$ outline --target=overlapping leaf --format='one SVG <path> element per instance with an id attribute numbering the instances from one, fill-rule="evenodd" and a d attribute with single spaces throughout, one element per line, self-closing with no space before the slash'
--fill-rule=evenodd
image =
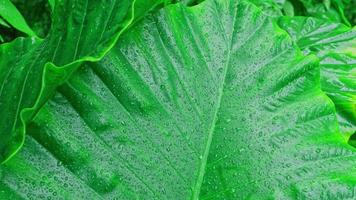
<path id="1" fill-rule="evenodd" d="M 342 24 L 327 22 L 315 18 L 297 17 L 292 18 L 286 17 L 280 19 L 280 24 L 293 38 L 297 43 L 299 47 L 303 50 L 305 54 L 315 53 L 320 59 L 321 71 L 321 84 L 322 88 L 333 101 L 338 112 L 338 117 L 341 129 L 344 134 L 347 138 L 352 134 L 356 132 L 356 28 L 350 28 Z"/>
<path id="2" fill-rule="evenodd" d="M 354 8 L 356 4 L 356 1 L 350 0 L 249 0 L 249 1 L 262 8 L 264 12 L 271 14 L 274 16 L 279 16 L 283 15 L 288 16 L 310 16 L 321 19 L 327 21 L 337 23 L 343 23 L 348 26 L 355 25 L 355 15 Z"/>
<path id="3" fill-rule="evenodd" d="M 320 90 L 318 62 L 315 56 L 304 56 L 292 42 L 286 33 L 251 4 L 232 0 L 209 0 L 190 8 L 178 4 L 167 7 L 139 23 L 126 33 L 102 61 L 85 65 L 72 76 L 68 83 L 60 87 L 55 97 L 38 114 L 29 128 L 28 140 L 21 152 L 2 167 L 1 196 L 10 195 L 24 199 L 54 197 L 85 199 L 285 199 L 341 199 L 353 198 L 356 182 L 356 152 L 339 133 L 333 105 L 329 98 Z"/>
<path id="4" fill-rule="evenodd" d="M 134 15 L 134 5 L 146 6 L 146 11 L 157 5 L 160 1 L 136 1 L 124 0 L 116 1 L 88 0 L 84 1 L 70 0 L 61 0 L 56 3 L 55 9 L 53 15 L 53 25 L 49 36 L 40 41 L 34 41 L 34 38 L 18 39 L 12 43 L 0 46 L 1 63 L 0 68 L 1 85 L 0 102 L 1 117 L 0 120 L 0 161 L 3 162 L 16 153 L 23 143 L 26 123 L 33 117 L 36 112 L 46 101 L 50 97 L 57 86 L 63 83 L 76 68 L 84 61 L 97 61 L 112 47 L 123 30 L 129 26 L 133 19 Z"/>

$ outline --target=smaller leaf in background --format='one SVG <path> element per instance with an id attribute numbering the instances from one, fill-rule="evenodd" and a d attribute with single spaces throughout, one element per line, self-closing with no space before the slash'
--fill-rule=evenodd
<path id="1" fill-rule="evenodd" d="M 294 16 L 294 8 L 292 3 L 288 1 L 286 1 L 283 6 L 283 11 L 286 16 Z"/>
<path id="2" fill-rule="evenodd" d="M 350 54 L 355 53 L 354 49 L 356 48 L 356 28 L 352 28 L 348 27 L 343 24 L 339 23 L 335 23 L 311 17 L 281 17 L 279 21 L 279 25 L 290 34 L 294 41 L 296 41 L 299 47 L 303 50 L 306 55 L 312 52 L 317 54 L 318 57 L 322 57 L 329 52 L 347 53 Z"/>
<path id="3" fill-rule="evenodd" d="M 54 10 L 55 2 L 55 0 L 48 0 L 48 2 L 50 6 L 52 11 Z"/>
<path id="4" fill-rule="evenodd" d="M 334 22 L 338 22 L 346 24 L 348 26 L 350 26 L 350 24 L 346 17 L 345 18 L 344 11 L 345 7 L 343 2 L 340 0 L 322 0 L 324 1 L 316 0 L 299 0 L 303 5 L 305 9 L 306 13 L 303 15 L 308 16 L 310 16 L 322 19 L 326 19 L 326 20 Z"/>
<path id="5" fill-rule="evenodd" d="M 0 17 L 0 25 L 5 27 L 10 28 L 10 25 L 4 20 Z"/>
<path id="6" fill-rule="evenodd" d="M 324 0 L 323 3 L 325 5 L 326 9 L 330 9 L 331 4 L 330 0 Z"/>
<path id="7" fill-rule="evenodd" d="M 348 19 L 346 18 L 345 13 L 345 5 L 343 1 L 344 0 L 332 0 L 332 3 L 336 9 L 340 14 L 340 16 L 341 18 L 344 23 L 345 24 L 349 26 L 351 26 L 351 25 Z M 331 0 L 327 0 L 329 1 Z"/>
<path id="8" fill-rule="evenodd" d="M 49 0 L 30 0 L 32 1 L 24 0 L 12 0 L 12 2 L 16 7 L 22 15 L 28 24 L 31 28 L 39 37 L 44 38 L 48 33 L 51 27 L 51 7 L 48 1 Z"/>
<path id="9" fill-rule="evenodd" d="M 273 16 L 279 16 L 283 15 L 288 16 L 310 16 L 334 22 L 338 22 L 343 23 L 348 26 L 355 25 L 356 19 L 356 0 L 248 0 L 263 9 L 262 10 L 266 13 Z"/>
<path id="10" fill-rule="evenodd" d="M 0 16 L 4 19 L 15 28 L 18 30 L 23 32 L 30 36 L 37 36 L 34 31 L 30 28 L 21 14 L 13 4 L 8 0 L 0 0 Z"/>
<path id="11" fill-rule="evenodd" d="M 0 34 L 2 38 L 2 40 L 0 40 L 0 44 L 10 42 L 18 37 L 22 37 L 26 36 L 26 34 L 20 31 L 19 31 L 13 27 L 0 17 Z"/>
<path id="12" fill-rule="evenodd" d="M 320 58 L 321 76 L 321 83 L 322 89 L 333 101 L 336 107 L 341 132 L 348 138 L 356 131 L 356 46 L 356 28 L 352 28 L 340 23 L 335 23 L 309 17 L 282 17 L 279 21 L 280 26 L 288 32 L 305 54 L 315 54 Z"/>
<path id="13" fill-rule="evenodd" d="M 356 132 L 350 137 L 349 142 L 349 144 L 354 147 L 356 147 Z"/>
<path id="14" fill-rule="evenodd" d="M 348 19 L 352 26 L 355 26 L 356 24 L 356 1 L 354 0 L 344 0 L 345 4 L 345 17 Z"/>
<path id="15" fill-rule="evenodd" d="M 5 21 L 0 17 L 0 44 L 5 42 L 5 38 L 4 40 L 3 35 L 1 32 L 3 32 L 1 30 L 4 28 L 11 28 L 10 25 L 8 25 L 6 21 Z"/>
<path id="16" fill-rule="evenodd" d="M 320 63 L 321 69 L 321 82 L 322 88 L 333 101 L 335 105 L 338 112 L 338 119 L 341 130 L 348 138 L 355 133 L 356 129 L 356 57 L 349 55 L 341 53 L 329 53 L 322 59 Z"/>
<path id="17" fill-rule="evenodd" d="M 256 5 L 256 6 L 261 8 L 265 13 L 271 16 L 282 16 L 283 14 L 282 9 L 283 11 L 283 5 L 285 4 L 285 0 L 249 0 L 249 2 L 251 2 Z"/>
<path id="18" fill-rule="evenodd" d="M 205 0 L 171 0 L 172 3 L 176 3 L 179 2 L 185 5 L 190 6 L 196 5 L 204 1 Z"/>

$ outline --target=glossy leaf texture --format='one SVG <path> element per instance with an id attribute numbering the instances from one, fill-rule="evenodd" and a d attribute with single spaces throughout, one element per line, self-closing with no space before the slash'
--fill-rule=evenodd
<path id="1" fill-rule="evenodd" d="M 0 46 L 0 55 L 1 59 L 0 72 L 1 82 L 0 105 L 1 114 L 0 123 L 0 160 L 2 163 L 16 153 L 23 144 L 26 124 L 53 93 L 56 87 L 64 82 L 79 65 L 86 61 L 94 62 L 100 60 L 105 54 L 115 43 L 120 35 L 132 22 L 135 17 L 141 17 L 136 14 L 142 14 L 143 8 L 140 12 L 134 13 L 135 5 L 145 5 L 146 10 L 152 9 L 159 1 L 146 1 L 140 0 L 136 1 L 126 0 L 115 1 L 93 0 L 62 0 L 56 2 L 55 9 L 53 15 L 53 24 L 49 35 L 43 40 L 37 42 L 32 47 L 28 46 L 35 39 L 31 38 L 20 38 L 11 43 Z M 26 48 L 21 50 L 22 47 Z"/>
<path id="2" fill-rule="evenodd" d="M 169 6 L 139 22 L 120 38 L 117 44 L 100 62 L 87 64 L 74 73 L 68 82 L 59 88 L 54 98 L 43 107 L 30 125 L 25 146 L 20 153 L 2 167 L 1 194 L 10 195 L 24 199 L 54 197 L 70 198 L 75 194 L 77 199 L 294 199 L 352 199 L 356 184 L 356 152 L 339 133 L 333 103 L 320 89 L 318 61 L 315 56 L 304 56 L 292 42 L 288 35 L 252 4 L 240 1 L 208 0 L 190 8 L 180 4 Z"/>
<path id="3" fill-rule="evenodd" d="M 36 37 L 36 33 L 29 27 L 22 15 L 15 6 L 10 0 L 0 0 L 0 16 L 4 19 L 11 25 L 18 30 L 30 36 L 32 36 Z"/>
<path id="4" fill-rule="evenodd" d="M 305 54 L 315 54 L 320 58 L 321 74 L 321 84 L 322 88 L 333 101 L 336 107 L 341 130 L 348 139 L 352 133 L 356 132 L 356 28 L 350 28 L 342 24 L 322 21 L 314 18 L 298 17 L 291 18 L 285 17 L 280 19 L 280 24 L 293 38 L 297 43 L 299 47 L 303 50 Z"/>

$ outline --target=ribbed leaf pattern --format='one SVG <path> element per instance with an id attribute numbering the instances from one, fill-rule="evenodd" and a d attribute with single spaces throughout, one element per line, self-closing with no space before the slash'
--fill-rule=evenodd
<path id="1" fill-rule="evenodd" d="M 187 7 L 180 4 L 169 6 L 139 22 L 120 38 L 115 47 L 99 62 L 85 64 L 58 90 L 54 97 L 40 111 L 28 128 L 27 142 L 22 151 L 2 167 L 1 195 L 12 195 L 21 199 L 35 199 L 48 197 L 68 199 L 254 199 L 353 199 L 356 182 L 356 150 L 349 145 L 339 132 L 333 102 L 320 90 L 318 59 L 314 56 L 304 56 L 285 32 L 252 4 L 231 0 L 208 0 L 196 6 Z"/>

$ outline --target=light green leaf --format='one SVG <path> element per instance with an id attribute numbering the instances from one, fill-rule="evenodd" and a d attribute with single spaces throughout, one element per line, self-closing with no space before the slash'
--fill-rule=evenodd
<path id="1" fill-rule="evenodd" d="M 350 28 L 342 24 L 322 21 L 314 18 L 298 17 L 293 18 L 285 17 L 280 19 L 280 24 L 293 38 L 297 43 L 299 47 L 303 50 L 305 54 L 315 53 L 321 60 L 321 84 L 322 88 L 333 101 L 338 112 L 338 116 L 340 127 L 346 138 L 349 138 L 351 134 L 356 133 L 356 47 L 356 28 Z"/>
<path id="2" fill-rule="evenodd" d="M 12 3 L 10 0 L 0 0 L 0 16 L 2 17 L 10 24 L 15 28 L 18 30 L 27 34 L 30 36 L 36 36 L 36 35 L 33 31 L 27 24 L 25 20 L 21 14 L 17 9 Z"/>
<path id="3" fill-rule="evenodd" d="M 76 199 L 276 199 L 352 199 L 356 184 L 356 152 L 339 133 L 333 103 L 320 89 L 318 62 L 316 56 L 304 56 L 292 42 L 286 33 L 251 4 L 232 0 L 207 0 L 198 5 L 189 8 L 179 4 L 167 7 L 137 24 L 120 38 L 116 46 L 99 63 L 89 63 L 76 71 L 67 83 L 59 88 L 54 98 L 43 107 L 29 127 L 28 141 L 18 155 L 3 166 L 0 188 L 8 194 L 19 195 L 25 199 L 57 196 L 72 198 L 72 192 L 78 191 Z M 51 186 L 43 188 L 43 183 Z"/>
<path id="4" fill-rule="evenodd" d="M 65 0 L 56 2 L 56 8 L 53 15 L 53 24 L 52 29 L 48 37 L 43 40 L 35 42 L 33 38 L 19 38 L 11 43 L 0 46 L 0 81 L 1 85 L 0 96 L 0 108 L 1 112 L 0 125 L 0 162 L 4 162 L 16 153 L 23 144 L 26 124 L 53 93 L 56 87 L 65 82 L 81 63 L 88 61 L 94 62 L 100 60 L 105 54 L 115 43 L 120 35 L 132 22 L 135 17 L 141 17 L 134 13 L 135 5 L 141 4 L 143 0 L 134 1 L 128 0 L 115 1 L 91 0 L 82 1 L 76 0 Z M 146 4 L 148 10 L 157 5 L 156 1 L 149 1 L 155 3 L 154 5 Z"/>

